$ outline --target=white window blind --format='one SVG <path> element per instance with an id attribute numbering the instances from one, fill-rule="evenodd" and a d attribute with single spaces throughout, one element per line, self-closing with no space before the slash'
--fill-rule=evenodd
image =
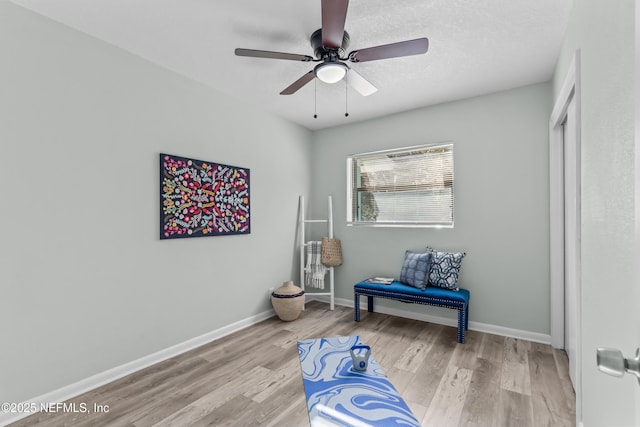
<path id="1" fill-rule="evenodd" d="M 414 147 L 355 155 L 347 158 L 348 183 L 347 218 L 348 225 L 427 226 L 453 227 L 454 198 L 453 143 Z"/>

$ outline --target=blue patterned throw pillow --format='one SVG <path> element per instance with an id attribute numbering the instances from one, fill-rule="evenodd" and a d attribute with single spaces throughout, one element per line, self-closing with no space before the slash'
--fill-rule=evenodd
<path id="1" fill-rule="evenodd" d="M 466 254 L 465 252 L 452 253 L 436 251 L 428 247 L 427 249 L 433 255 L 433 259 L 429 273 L 429 277 L 428 281 L 429 285 L 454 290 L 458 290 L 457 283 L 462 261 Z"/>
<path id="2" fill-rule="evenodd" d="M 406 250 L 404 260 L 401 271 L 399 281 L 405 284 L 421 289 L 425 289 L 427 285 L 429 277 L 429 272 L 433 256 L 431 252 L 421 253 L 417 253 Z"/>

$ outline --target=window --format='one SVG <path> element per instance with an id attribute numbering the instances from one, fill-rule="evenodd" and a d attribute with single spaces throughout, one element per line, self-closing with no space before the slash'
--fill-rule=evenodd
<path id="1" fill-rule="evenodd" d="M 347 225 L 399 226 L 453 227 L 454 180 L 453 175 L 453 143 L 414 147 L 354 155 L 347 158 L 347 183 Z"/>

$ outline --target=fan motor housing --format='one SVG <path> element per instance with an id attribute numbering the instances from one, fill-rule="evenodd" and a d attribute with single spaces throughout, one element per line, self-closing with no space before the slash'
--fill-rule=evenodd
<path id="1" fill-rule="evenodd" d="M 343 40 L 340 48 L 328 48 L 322 45 L 322 29 L 318 29 L 311 35 L 310 39 L 310 43 L 314 51 L 315 57 L 318 59 L 323 59 L 332 56 L 332 53 L 338 57 L 344 57 L 347 48 L 348 48 L 350 40 L 349 34 L 344 30 Z"/>

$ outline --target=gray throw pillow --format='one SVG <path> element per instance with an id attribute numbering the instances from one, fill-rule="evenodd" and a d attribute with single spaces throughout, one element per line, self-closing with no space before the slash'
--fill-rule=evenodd
<path id="1" fill-rule="evenodd" d="M 405 253 L 404 261 L 401 269 L 399 281 L 405 284 L 421 289 L 425 289 L 429 279 L 429 272 L 433 257 L 432 252 L 418 253 L 407 250 Z"/>

